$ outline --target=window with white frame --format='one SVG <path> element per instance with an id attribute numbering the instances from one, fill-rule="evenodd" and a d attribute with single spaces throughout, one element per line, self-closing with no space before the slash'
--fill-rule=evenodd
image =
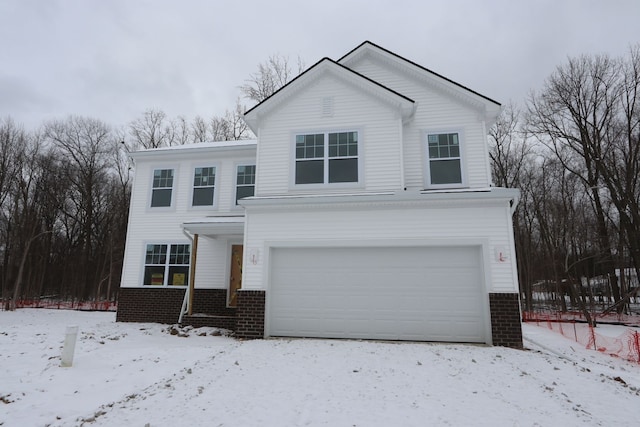
<path id="1" fill-rule="evenodd" d="M 358 131 L 349 131 L 347 132 L 330 132 L 310 134 L 300 134 L 295 136 L 295 184 L 323 184 L 346 183 L 357 183 L 359 175 L 358 170 Z"/>
<path id="2" fill-rule="evenodd" d="M 153 173 L 152 191 L 151 202 L 151 207 L 171 207 L 174 172 L 174 169 L 155 169 Z"/>
<path id="3" fill-rule="evenodd" d="M 143 285 L 158 286 L 187 286 L 189 278 L 190 256 L 190 244 L 149 244 L 146 246 L 144 272 Z"/>
<path id="4" fill-rule="evenodd" d="M 462 177 L 461 154 L 459 133 L 428 133 L 427 138 L 428 176 L 428 184 L 432 186 L 454 186 L 457 184 L 462 184 Z"/>
<path id="5" fill-rule="evenodd" d="M 212 166 L 208 167 L 196 167 L 194 171 L 193 193 L 192 200 L 192 206 L 213 206 L 214 204 L 215 181 L 216 177 L 216 168 Z"/>
<path id="6" fill-rule="evenodd" d="M 238 165 L 236 173 L 236 205 L 241 198 L 249 197 L 254 196 L 255 190 L 255 185 L 256 165 Z"/>

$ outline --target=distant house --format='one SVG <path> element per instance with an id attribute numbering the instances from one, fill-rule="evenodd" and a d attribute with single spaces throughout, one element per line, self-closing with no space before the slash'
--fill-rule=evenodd
<path id="1" fill-rule="evenodd" d="M 136 168 L 117 320 L 210 325 L 232 328 L 238 337 L 257 338 L 275 336 L 466 342 L 522 347 L 522 342 L 512 218 L 519 194 L 518 190 L 492 187 L 486 133 L 501 111 L 498 103 L 372 43 L 366 41 L 338 60 L 324 58 L 244 115 L 258 141 L 211 143 L 134 152 Z"/>

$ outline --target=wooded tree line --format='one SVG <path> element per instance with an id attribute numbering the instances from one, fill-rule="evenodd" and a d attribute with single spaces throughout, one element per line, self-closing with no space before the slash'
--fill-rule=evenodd
<path id="1" fill-rule="evenodd" d="M 567 310 L 566 299 L 573 308 L 586 310 L 603 301 L 602 309 L 621 312 L 635 294 L 640 261 L 640 45 L 635 45 L 624 57 L 614 58 L 606 55 L 584 56 L 570 59 L 554 71 L 540 90 L 532 92 L 523 107 L 509 106 L 490 133 L 492 166 L 496 185 L 521 188 L 522 196 L 514 221 L 520 281 L 525 309 L 532 309 L 535 294 L 546 293 L 555 297 L 556 309 Z M 588 280 L 590 286 L 582 286 Z"/>
<path id="2" fill-rule="evenodd" d="M 127 153 L 143 148 L 153 148 L 211 141 L 247 139 L 252 136 L 242 117 L 245 109 L 239 97 L 233 109 L 207 119 L 198 116 L 189 121 L 183 117 L 170 118 L 162 110 L 150 109 L 121 129 L 114 128 L 99 119 L 75 116 L 43 123 L 39 129 L 28 131 L 8 117 L 0 118 L 0 281 L 3 308 L 13 309 L 17 300 L 47 297 L 64 300 L 115 300 L 119 288 L 131 191 L 132 165 Z M 254 102 L 260 102 L 302 71 L 303 64 L 298 58 L 297 74 L 286 56 L 274 55 L 258 66 L 258 71 L 250 76 L 240 88 L 245 98 Z"/>
<path id="3" fill-rule="evenodd" d="M 523 306 L 531 310 L 535 295 L 545 293 L 555 296 L 555 309 L 567 310 L 564 294 L 576 308 L 594 303 L 591 294 L 600 292 L 622 310 L 632 290 L 624 276 L 619 281 L 614 270 L 623 268 L 640 269 L 640 190 L 638 182 L 640 167 L 640 46 L 635 46 L 621 59 L 605 55 L 574 57 L 558 67 L 540 90 L 534 91 L 522 106 L 509 105 L 490 132 L 490 151 L 495 185 L 521 189 L 522 196 L 513 219 Z M 163 111 L 149 109 L 123 129 L 115 129 L 100 120 L 79 116 L 48 122 L 36 131 L 27 131 L 9 118 L 0 119 L 0 278 L 5 306 L 18 299 L 45 296 L 67 299 L 115 299 L 119 285 L 131 188 L 132 166 L 127 154 L 131 150 L 216 140 L 234 140 L 252 137 L 242 118 L 244 108 L 239 98 L 234 108 L 215 118 L 169 118 Z M 271 56 L 240 88 L 245 98 L 258 103 L 303 71 L 300 59 L 295 73 L 286 57 Z M 581 278 L 606 277 L 606 286 L 600 290 L 580 286 Z"/>

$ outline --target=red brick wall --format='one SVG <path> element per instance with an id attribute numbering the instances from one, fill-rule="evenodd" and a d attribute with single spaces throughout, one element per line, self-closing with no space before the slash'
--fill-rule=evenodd
<path id="1" fill-rule="evenodd" d="M 489 293 L 493 345 L 502 346 L 522 349 L 523 347 L 519 294 L 507 293 Z"/>
<path id="2" fill-rule="evenodd" d="M 249 339 L 264 338 L 265 318 L 265 290 L 244 290 L 240 289 L 238 292 L 236 333 L 236 337 L 244 339 Z"/>
<path id="3" fill-rule="evenodd" d="M 118 299 L 118 308 L 116 320 L 123 322 L 149 322 L 169 324 L 177 323 L 185 292 L 185 288 L 160 288 L 143 287 L 139 288 L 120 288 Z M 195 289 L 193 303 L 193 313 L 206 314 L 214 316 L 234 317 L 237 309 L 226 307 L 227 291 L 223 289 Z M 228 321 L 223 327 L 228 328 L 233 322 Z"/>
<path id="4" fill-rule="evenodd" d="M 116 321 L 125 322 L 150 322 L 168 324 L 177 323 L 185 292 L 185 288 L 120 288 L 118 296 L 118 307 Z"/>

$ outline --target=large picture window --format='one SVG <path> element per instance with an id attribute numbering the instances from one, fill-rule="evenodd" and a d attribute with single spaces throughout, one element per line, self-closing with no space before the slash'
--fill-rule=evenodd
<path id="1" fill-rule="evenodd" d="M 255 190 L 255 185 L 256 165 L 238 165 L 236 173 L 236 206 L 238 201 L 243 198 L 254 196 Z"/>
<path id="2" fill-rule="evenodd" d="M 350 131 L 348 132 L 332 132 L 296 135 L 295 146 L 295 184 L 322 184 L 345 183 L 358 183 L 358 132 Z"/>
<path id="3" fill-rule="evenodd" d="M 144 273 L 143 285 L 160 286 L 187 286 L 189 279 L 190 255 L 190 244 L 148 244 L 146 247 Z"/>
<path id="4" fill-rule="evenodd" d="M 461 154 L 459 137 L 459 133 L 441 133 L 437 134 L 427 134 L 427 140 L 428 162 L 428 172 L 429 184 L 433 186 L 450 186 L 462 183 Z"/>
<path id="5" fill-rule="evenodd" d="M 153 175 L 151 203 L 151 207 L 171 207 L 172 194 L 174 171 L 173 169 L 155 169 Z"/>
<path id="6" fill-rule="evenodd" d="M 194 177 L 192 202 L 192 206 L 214 206 L 214 197 L 216 173 L 216 167 L 196 167 L 194 173 Z"/>

